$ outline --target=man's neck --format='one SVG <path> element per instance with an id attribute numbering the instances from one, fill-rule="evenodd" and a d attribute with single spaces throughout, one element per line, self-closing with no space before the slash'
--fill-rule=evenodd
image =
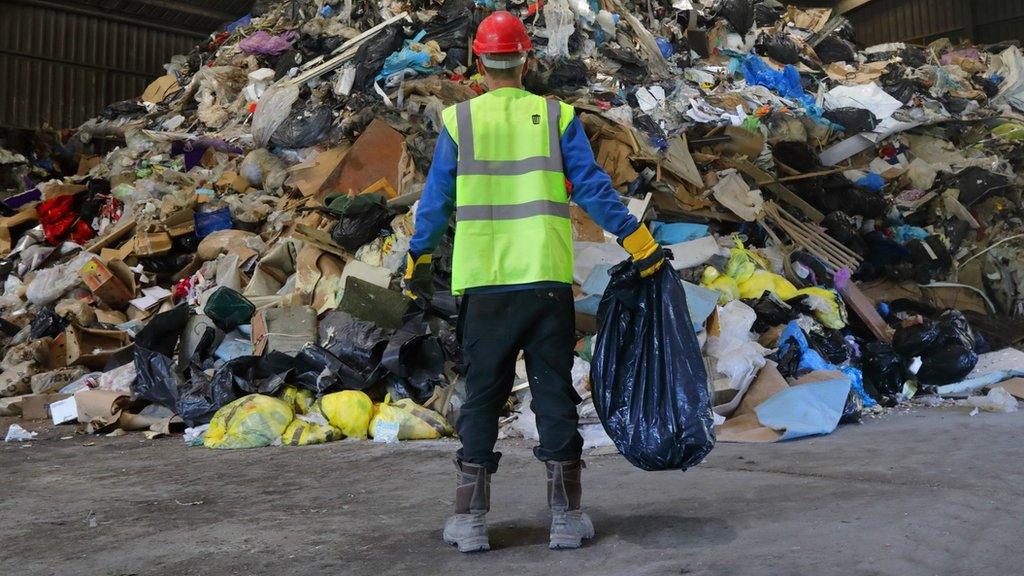
<path id="1" fill-rule="evenodd" d="M 520 80 L 492 80 L 488 79 L 487 83 L 489 90 L 496 90 L 502 88 L 513 88 L 521 90 L 525 88 Z"/>

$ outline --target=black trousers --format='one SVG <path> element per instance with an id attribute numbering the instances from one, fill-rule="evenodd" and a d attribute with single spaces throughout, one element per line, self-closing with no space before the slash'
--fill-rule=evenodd
<path id="1" fill-rule="evenodd" d="M 581 400 L 572 385 L 571 372 L 575 340 L 573 295 L 569 287 L 531 289 L 493 294 L 468 294 L 463 298 L 460 316 L 462 346 L 467 363 L 466 386 L 467 396 L 456 425 L 462 445 L 457 457 L 465 462 L 481 465 L 494 473 L 502 454 L 494 451 L 498 430 L 499 413 L 511 393 L 518 353 L 523 350 L 532 396 L 531 408 L 536 416 L 540 442 L 533 452 L 540 461 L 574 461 L 580 459 L 583 441 L 578 432 L 578 417 L 576 406 Z"/>

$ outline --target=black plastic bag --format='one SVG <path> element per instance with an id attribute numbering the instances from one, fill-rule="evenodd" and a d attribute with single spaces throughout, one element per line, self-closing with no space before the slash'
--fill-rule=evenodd
<path id="1" fill-rule="evenodd" d="M 51 308 L 44 308 L 30 321 L 30 338 L 36 340 L 45 337 L 56 337 L 66 328 L 69 322 L 60 316 Z"/>
<path id="2" fill-rule="evenodd" d="M 296 149 L 311 146 L 323 140 L 331 129 L 334 118 L 331 106 L 323 105 L 310 110 L 303 108 L 294 109 L 273 134 L 271 138 L 272 143 L 282 147 Z"/>
<path id="3" fill-rule="evenodd" d="M 350 211 L 341 217 L 331 233 L 332 239 L 341 246 L 350 252 L 354 252 L 360 247 L 370 242 L 378 237 L 382 230 L 388 229 L 391 218 L 391 213 L 382 199 L 379 203 L 368 204 L 359 211 Z"/>
<path id="4" fill-rule="evenodd" d="M 178 414 L 187 425 L 196 426 L 209 422 L 216 410 L 238 397 L 231 386 L 226 386 L 215 378 L 210 380 L 200 368 L 194 365 L 190 367 L 191 377 L 186 379 L 178 365 L 173 359 L 180 335 L 188 320 L 188 305 L 180 305 L 156 316 L 137 334 L 134 350 L 134 361 L 138 376 L 130 387 L 135 396 L 163 406 Z"/>
<path id="5" fill-rule="evenodd" d="M 907 45 L 899 51 L 899 55 L 905 65 L 912 68 L 919 68 L 928 64 L 928 53 L 924 50 L 915 46 Z"/>
<path id="6" fill-rule="evenodd" d="M 938 325 L 930 320 L 923 323 L 897 329 L 893 336 L 892 347 L 900 356 L 908 361 L 917 356 L 921 356 L 938 342 L 940 334 Z"/>
<path id="7" fill-rule="evenodd" d="M 980 167 L 969 167 L 957 174 L 957 187 L 961 192 L 960 201 L 968 206 L 972 205 L 991 194 L 998 195 L 1008 192 L 1012 186 L 1006 176 L 992 172 Z"/>
<path id="8" fill-rule="evenodd" d="M 393 53 L 402 49 L 404 41 L 403 27 L 401 23 L 397 23 L 388 26 L 374 37 L 372 41 L 366 42 L 359 47 L 353 60 L 357 63 L 353 86 L 357 90 L 363 91 L 368 89 L 373 85 L 374 79 L 381 70 L 386 58 Z"/>
<path id="9" fill-rule="evenodd" d="M 862 216 L 868 219 L 878 218 L 887 212 L 889 205 L 885 197 L 879 193 L 859 187 L 840 174 L 833 174 L 817 178 L 812 178 L 792 183 L 792 187 L 796 193 L 813 206 L 825 214 L 842 211 L 850 215 Z"/>
<path id="10" fill-rule="evenodd" d="M 765 332 L 771 327 L 785 325 L 799 316 L 798 312 L 771 291 L 766 291 L 756 300 L 744 300 L 744 302 L 756 312 L 757 316 L 752 329 L 759 334 Z"/>
<path id="11" fill-rule="evenodd" d="M 409 396 L 418 403 L 424 403 L 432 394 L 435 386 L 445 384 L 444 371 L 445 353 L 438 338 L 428 332 L 421 313 L 412 317 L 395 333 L 384 352 L 381 363 L 393 376 L 397 377 L 408 391 Z"/>
<path id="12" fill-rule="evenodd" d="M 902 362 L 891 345 L 881 341 L 874 341 L 865 344 L 862 350 L 862 370 L 865 381 L 871 384 L 880 395 L 894 397 L 902 391 L 903 383 L 905 379 Z M 875 399 L 882 401 L 881 397 Z"/>
<path id="13" fill-rule="evenodd" d="M 841 126 L 847 134 L 857 134 L 873 130 L 877 125 L 877 120 L 872 112 L 866 109 L 851 107 L 845 107 L 825 111 L 823 115 L 826 119 Z"/>
<path id="14" fill-rule="evenodd" d="M 312 344 L 307 344 L 298 353 L 295 358 L 296 381 L 298 385 L 312 392 L 319 397 L 329 392 L 341 390 L 363 390 L 371 385 L 366 376 L 344 362 L 325 348 Z"/>
<path id="15" fill-rule="evenodd" d="M 752 0 L 721 0 L 718 5 L 718 15 L 726 19 L 732 29 L 744 37 L 754 24 L 754 12 Z"/>
<path id="16" fill-rule="evenodd" d="M 830 64 L 836 62 L 853 62 L 856 58 L 856 48 L 852 43 L 842 38 L 838 35 L 827 35 L 814 48 L 815 52 L 823 64 Z"/>
<path id="17" fill-rule="evenodd" d="M 785 33 L 780 33 L 773 35 L 763 33 L 758 37 L 755 47 L 760 55 L 767 56 L 776 61 L 783 64 L 797 64 L 800 59 L 800 52 L 795 42 Z"/>
<path id="18" fill-rule="evenodd" d="M 851 388 L 845 403 L 842 414 L 839 421 L 840 424 L 848 424 L 857 423 L 861 421 L 863 406 L 863 400 L 857 392 Z"/>
<path id="19" fill-rule="evenodd" d="M 392 331 L 381 328 L 372 322 L 357 319 L 342 310 L 329 313 L 320 323 L 318 337 L 320 346 L 343 363 L 346 369 L 338 373 L 341 388 L 362 390 L 376 382 L 385 370 L 379 366 L 385 350 L 391 337 Z"/>
<path id="20" fill-rule="evenodd" d="M 978 361 L 978 355 L 971 349 L 962 345 L 954 344 L 922 357 L 922 364 L 917 374 L 917 378 L 920 383 L 927 385 L 944 385 L 961 381 L 974 369 Z"/>
<path id="21" fill-rule="evenodd" d="M 594 405 L 604 427 L 618 449 L 633 465 L 646 470 L 686 469 L 699 464 L 714 447 L 715 437 L 708 382 L 699 344 L 688 311 L 683 286 L 670 266 L 664 266 L 652 276 L 642 279 L 631 260 L 611 268 L 611 279 L 598 309 L 599 326 L 591 366 L 591 377 Z"/>
<path id="22" fill-rule="evenodd" d="M 754 6 L 754 21 L 758 27 L 768 27 L 773 26 L 786 14 L 786 6 L 776 0 L 759 0 Z"/>
<path id="23" fill-rule="evenodd" d="M 820 161 L 816 153 L 805 142 L 785 141 L 781 141 L 772 146 L 772 152 L 774 157 L 780 162 L 789 167 L 804 173 L 809 172 L 813 172 L 820 169 Z"/>
<path id="24" fill-rule="evenodd" d="M 936 278 L 945 278 L 952 266 L 952 256 L 944 242 L 937 236 L 932 235 L 923 240 L 917 239 L 910 240 L 906 246 L 910 253 L 910 260 L 913 264 L 914 276 L 917 282 L 925 284 Z"/>

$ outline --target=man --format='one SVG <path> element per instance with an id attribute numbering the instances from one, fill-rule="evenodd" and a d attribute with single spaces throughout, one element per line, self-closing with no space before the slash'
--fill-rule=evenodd
<path id="1" fill-rule="evenodd" d="M 522 81 L 532 43 L 522 22 L 508 12 L 498 11 L 480 23 L 472 46 L 490 91 L 486 94 L 446 109 L 433 160 L 417 211 L 406 269 L 406 291 L 415 297 L 429 297 L 431 281 L 431 253 L 446 231 L 452 211 L 457 215 L 452 270 L 452 294 L 461 295 L 460 336 L 467 364 L 466 397 L 456 426 L 463 446 L 457 453 L 457 486 L 454 515 L 445 524 L 443 539 L 463 552 L 489 550 L 485 515 L 489 510 L 490 476 L 497 469 L 500 453 L 494 452 L 500 410 L 510 395 L 517 355 L 524 352 L 540 439 L 534 455 L 546 465 L 551 513 L 550 548 L 577 548 L 595 533 L 590 519 L 581 510 L 582 439 L 578 431 L 577 396 L 570 380 L 576 336 L 574 328 L 572 231 L 566 178 L 572 183 L 572 199 L 600 225 L 618 237 L 646 277 L 662 266 L 663 254 L 647 229 L 628 213 L 605 172 L 596 163 L 587 137 L 571 106 L 525 92 Z"/>

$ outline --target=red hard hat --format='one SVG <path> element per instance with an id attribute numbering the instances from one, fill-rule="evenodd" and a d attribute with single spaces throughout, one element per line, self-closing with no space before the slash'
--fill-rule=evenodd
<path id="1" fill-rule="evenodd" d="M 486 17 L 479 25 L 473 43 L 473 49 L 476 54 L 492 54 L 526 52 L 532 49 L 532 42 L 522 21 L 512 14 L 506 11 L 497 11 Z"/>

